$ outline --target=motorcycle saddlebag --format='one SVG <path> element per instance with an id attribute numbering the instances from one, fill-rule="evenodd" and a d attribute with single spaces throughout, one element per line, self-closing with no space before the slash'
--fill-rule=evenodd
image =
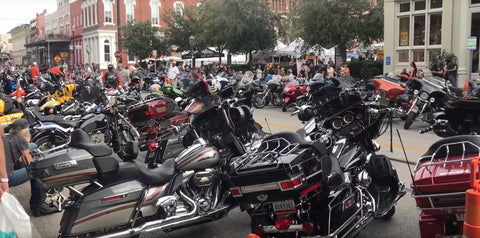
<path id="1" fill-rule="evenodd" d="M 310 149 L 301 148 L 290 154 L 275 158 L 269 163 L 260 162 L 256 165 L 239 168 L 234 169 L 230 176 L 230 187 L 233 197 L 242 205 L 281 201 L 298 198 L 305 195 L 305 191 L 310 188 L 314 188 L 312 191 L 321 186 L 321 173 L 320 171 L 321 167 Z"/>
<path id="2" fill-rule="evenodd" d="M 163 118 L 167 116 L 169 112 L 173 110 L 175 105 L 167 99 L 156 99 L 145 103 L 141 103 L 133 106 L 128 110 L 128 118 L 133 124 L 146 122 L 150 120 L 154 120 Z"/>
<path id="3" fill-rule="evenodd" d="M 99 189 L 88 187 L 83 190 L 84 196 L 75 201 L 72 205 L 66 208 L 61 220 L 60 232 L 61 236 L 77 235 L 84 238 L 86 233 L 120 227 L 129 223 L 129 220 L 133 218 L 135 209 L 138 203 L 142 201 L 145 186 L 136 180 L 130 180 L 130 181 L 118 183 L 106 186 Z"/>
<path id="4" fill-rule="evenodd" d="M 62 150 L 53 153 L 44 158 L 41 158 L 31 163 L 30 167 L 32 176 L 38 179 L 44 183 L 46 187 L 50 189 L 54 188 L 70 186 L 80 184 L 88 183 L 97 176 L 97 172 L 95 166 L 92 161 L 93 157 L 90 153 L 82 149 L 69 148 L 68 150 Z"/>

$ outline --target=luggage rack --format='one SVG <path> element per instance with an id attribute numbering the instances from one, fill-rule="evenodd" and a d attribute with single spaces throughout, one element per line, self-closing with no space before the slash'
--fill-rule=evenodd
<path id="1" fill-rule="evenodd" d="M 258 149 L 242 156 L 233 162 L 236 172 L 252 168 L 265 167 L 270 168 L 278 166 L 278 157 L 289 155 L 299 147 L 299 143 L 292 143 L 284 138 L 275 138 L 263 141 L 262 141 Z"/>
<path id="2" fill-rule="evenodd" d="M 458 142 L 450 143 L 442 145 L 435 150 L 435 152 L 430 155 L 421 156 L 416 165 L 415 172 L 419 170 L 424 167 L 431 173 L 430 168 L 431 166 L 442 165 L 445 167 L 447 164 L 456 163 L 460 162 L 462 166 L 464 162 L 470 162 L 474 159 L 472 158 L 466 158 L 466 146 L 467 144 L 477 149 L 477 156 L 480 156 L 480 146 L 477 145 L 469 141 L 460 141 L 462 142 Z M 458 155 L 455 155 L 455 157 L 461 156 L 461 159 L 454 159 L 450 160 L 448 159 L 450 154 L 450 147 L 454 146 L 457 145 L 461 145 L 462 147 L 462 153 Z M 435 163 L 436 156 L 442 148 L 445 148 L 446 152 L 445 159 L 444 161 L 436 162 Z M 420 164 L 422 160 L 429 158 L 430 158 L 430 162 Z M 472 153 L 467 153 L 470 154 L 474 154 Z"/>
<path id="3" fill-rule="evenodd" d="M 473 158 L 469 156 L 471 158 L 466 158 L 466 154 L 471 155 L 475 153 L 467 153 L 466 149 L 466 145 L 471 146 L 476 149 L 476 155 L 480 157 L 480 146 L 477 145 L 469 141 L 462 141 L 458 142 L 445 144 L 436 149 L 435 152 L 430 155 L 422 156 L 418 161 L 415 170 L 416 173 L 419 169 L 425 168 L 429 173 L 433 172 L 429 169 L 433 166 L 441 166 L 445 167 L 447 164 L 458 163 L 462 163 L 460 164 L 472 162 Z M 465 192 L 436 193 L 434 194 L 423 194 L 418 192 L 415 187 L 412 192 L 412 198 L 425 198 L 429 200 L 430 206 L 429 208 L 419 208 L 422 210 L 436 210 L 463 209 L 465 206 L 459 206 L 454 203 L 461 201 L 457 199 L 465 198 Z M 453 159 L 449 160 L 450 151 L 450 147 L 457 145 L 456 146 L 462 145 L 462 153 L 458 155 L 455 155 L 455 157 L 462 157 L 459 159 Z M 435 162 L 436 156 L 442 149 L 446 150 L 445 161 Z M 441 204 L 438 202 L 443 198 L 447 198 L 451 200 L 451 203 Z M 421 161 L 430 158 L 430 161 L 425 163 L 421 164 L 420 165 Z"/>

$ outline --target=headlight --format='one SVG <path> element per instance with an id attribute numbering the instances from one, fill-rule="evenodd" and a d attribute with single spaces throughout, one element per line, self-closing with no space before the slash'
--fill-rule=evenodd
<path id="1" fill-rule="evenodd" d="M 419 96 L 420 98 L 424 100 L 428 100 L 429 98 L 429 93 L 425 92 L 421 92 Z"/>
<path id="2" fill-rule="evenodd" d="M 434 103 L 435 102 L 435 98 L 433 97 L 431 97 L 430 100 L 431 103 Z"/>
<path id="3" fill-rule="evenodd" d="M 419 91 L 418 90 L 414 90 L 414 95 L 418 95 Z"/>

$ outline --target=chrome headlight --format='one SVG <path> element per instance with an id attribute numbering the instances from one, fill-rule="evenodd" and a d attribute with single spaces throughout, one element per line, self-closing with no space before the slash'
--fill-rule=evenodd
<path id="1" fill-rule="evenodd" d="M 418 95 L 419 91 L 418 90 L 414 90 L 413 94 L 414 92 L 414 95 Z"/>
<path id="2" fill-rule="evenodd" d="M 431 97 L 430 100 L 431 103 L 434 103 L 435 102 L 435 98 L 433 97 Z"/>
<path id="3" fill-rule="evenodd" d="M 428 100 L 429 98 L 429 93 L 425 92 L 421 92 L 419 96 L 420 98 L 424 100 Z"/>

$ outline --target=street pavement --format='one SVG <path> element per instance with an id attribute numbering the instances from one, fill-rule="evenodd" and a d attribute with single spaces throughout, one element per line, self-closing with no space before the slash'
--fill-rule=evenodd
<path id="1" fill-rule="evenodd" d="M 440 138 L 431 133 L 421 135 L 417 132 L 426 125 L 421 122 L 416 122 L 409 131 L 404 130 L 402 121 L 395 121 L 393 131 L 393 153 L 390 152 L 390 135 L 388 131 L 376 140 L 382 146 L 381 153 L 402 162 L 393 161 L 395 166 L 401 179 L 409 189 L 411 183 L 411 179 L 408 167 L 405 160 L 400 142 L 396 132 L 397 128 L 400 132 L 408 158 L 410 162 L 415 162 L 421 155 L 427 151 L 428 147 Z M 390 220 L 375 220 L 357 237 L 362 238 L 381 238 L 385 237 L 398 238 L 409 238 L 420 237 L 418 226 L 418 212 L 411 194 L 407 193 L 400 201 L 397 206 L 396 213 Z M 157 233 L 140 236 L 146 238 L 162 237 L 169 238 L 182 238 L 186 237 L 203 238 L 245 238 L 250 231 L 250 224 L 248 215 L 235 208 L 226 218 L 218 221 L 176 231 L 169 233 Z M 278 108 L 267 107 L 263 109 L 254 109 L 254 118 L 263 126 L 265 131 L 270 131 L 274 133 L 282 131 L 294 131 L 302 126 L 296 116 L 291 117 L 289 112 L 283 112 Z M 40 237 L 49 238 L 58 236 L 59 225 L 61 217 L 60 213 L 52 215 L 38 218 L 32 217 L 32 223 L 36 231 L 33 237 Z M 12 193 L 16 196 L 28 212 L 29 189 L 29 183 L 11 189 Z M 414 170 L 414 164 L 410 169 Z"/>

